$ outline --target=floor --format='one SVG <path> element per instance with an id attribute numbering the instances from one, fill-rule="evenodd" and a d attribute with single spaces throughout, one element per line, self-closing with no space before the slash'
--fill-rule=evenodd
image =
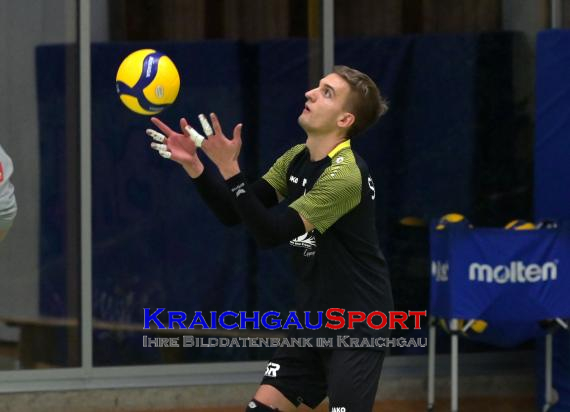
<path id="1" fill-rule="evenodd" d="M 483 398 L 465 398 L 460 401 L 459 408 L 459 412 L 536 412 L 535 402 L 534 397 L 522 398 L 497 398 L 493 397 Z M 422 400 L 411 401 L 395 400 L 389 401 L 381 401 L 377 402 L 374 408 L 373 412 L 417 412 L 426 410 L 426 403 Z M 244 412 L 245 405 L 241 407 L 211 408 L 182 409 L 163 411 L 161 412 Z M 449 400 L 442 400 L 436 404 L 436 411 L 450 411 L 450 406 Z M 327 412 L 326 404 L 323 404 L 314 411 L 318 412 Z M 311 410 L 303 407 L 298 409 L 299 412 L 307 412 Z"/>

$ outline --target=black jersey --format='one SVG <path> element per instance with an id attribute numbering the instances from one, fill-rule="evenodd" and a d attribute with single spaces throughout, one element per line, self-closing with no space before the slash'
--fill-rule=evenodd
<path id="1" fill-rule="evenodd" d="M 295 146 L 282 155 L 262 178 L 284 197 L 288 205 L 313 225 L 315 229 L 289 241 L 294 269 L 298 277 L 296 292 L 296 310 L 300 318 L 303 311 L 311 311 L 311 324 L 317 323 L 317 311 L 323 311 L 323 324 L 327 322 L 324 313 L 330 308 L 341 308 L 347 311 L 361 311 L 367 315 L 375 311 L 382 311 L 388 316 L 393 307 L 392 292 L 385 259 L 380 249 L 376 232 L 374 200 L 377 194 L 366 163 L 351 150 L 350 141 L 345 141 L 332 150 L 324 159 L 312 162 L 308 150 L 304 144 Z M 296 335 L 313 337 L 333 337 L 341 335 L 362 338 L 385 337 L 389 335 L 388 327 L 376 331 L 363 323 L 356 323 L 354 330 L 329 330 L 324 327 L 315 331 L 306 329 L 297 331 Z M 375 316 L 374 323 L 379 324 L 382 320 Z"/>

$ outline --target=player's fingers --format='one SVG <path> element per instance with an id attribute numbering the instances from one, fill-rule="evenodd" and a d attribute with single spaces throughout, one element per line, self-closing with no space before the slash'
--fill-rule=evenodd
<path id="1" fill-rule="evenodd" d="M 214 130 L 217 135 L 221 135 L 223 134 L 221 126 L 217 117 L 215 113 L 211 113 L 210 116 Z"/>
<path id="2" fill-rule="evenodd" d="M 209 151 L 211 143 L 212 142 L 211 139 L 204 139 L 202 143 L 201 144 L 201 149 L 208 155 L 209 155 Z"/>
<path id="3" fill-rule="evenodd" d="M 151 122 L 165 134 L 167 135 L 175 133 L 171 128 L 157 118 L 155 117 L 151 117 Z"/>
<path id="4" fill-rule="evenodd" d="M 190 138 L 195 145 L 197 147 L 201 147 L 205 139 L 205 138 L 189 125 L 186 125 L 184 129 L 185 134 L 190 137 Z"/>
<path id="5" fill-rule="evenodd" d="M 151 148 L 160 152 L 161 151 L 167 151 L 168 149 L 167 145 L 166 144 L 162 144 L 153 142 L 152 144 L 151 142 Z"/>
<path id="6" fill-rule="evenodd" d="M 187 126 L 189 126 L 189 124 L 186 119 L 187 118 L 181 118 L 179 122 L 180 124 L 180 128 L 183 132 L 184 134 L 184 131 Z"/>
<path id="7" fill-rule="evenodd" d="M 146 134 L 150 137 L 157 142 L 162 143 L 166 140 L 166 136 L 163 135 L 163 134 L 156 131 L 152 129 L 146 129 Z"/>
<path id="8" fill-rule="evenodd" d="M 201 124 L 203 130 L 206 136 L 211 136 L 214 134 L 210 125 L 207 119 L 204 114 L 200 114 L 199 116 L 199 120 Z"/>
<path id="9" fill-rule="evenodd" d="M 170 152 L 166 150 L 162 151 L 159 151 L 160 156 L 164 157 L 162 158 L 170 159 L 172 155 L 171 152 Z"/>
<path id="10" fill-rule="evenodd" d="M 241 136 L 242 132 L 243 124 L 239 123 L 241 124 L 236 125 L 233 132 L 233 140 L 237 145 L 241 146 L 242 142 Z"/>
<path id="11" fill-rule="evenodd" d="M 190 132 L 193 128 L 189 124 L 186 118 L 181 118 L 180 121 L 180 128 L 185 136 L 187 137 L 196 145 L 195 139 L 192 136 L 191 132 Z"/>

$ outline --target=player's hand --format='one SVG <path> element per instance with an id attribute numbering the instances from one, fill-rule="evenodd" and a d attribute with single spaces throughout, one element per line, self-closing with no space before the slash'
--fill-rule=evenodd
<path id="1" fill-rule="evenodd" d="M 196 177 L 203 172 L 203 165 L 198 156 L 196 150 L 196 146 L 190 138 L 184 134 L 176 132 L 156 117 L 152 117 L 151 122 L 163 133 L 160 133 L 152 129 L 147 129 L 147 134 L 155 140 L 151 145 L 152 148 L 158 151 L 161 156 L 173 160 L 182 165 L 191 177 Z M 185 118 L 181 118 L 180 123 L 181 130 L 185 130 L 189 125 Z"/>
<path id="2" fill-rule="evenodd" d="M 233 131 L 233 137 L 230 141 L 224 134 L 218 119 L 213 112 L 210 116 L 212 122 L 213 130 L 208 130 L 207 123 L 203 117 L 201 120 L 205 132 L 208 138 L 202 142 L 201 148 L 218 168 L 222 175 L 226 180 L 240 172 L 238 161 L 238 157 L 241 149 L 242 141 L 241 136 L 242 124 L 236 125 Z"/>

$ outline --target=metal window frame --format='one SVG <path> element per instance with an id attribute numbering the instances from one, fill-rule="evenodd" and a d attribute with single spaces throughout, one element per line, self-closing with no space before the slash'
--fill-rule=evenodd
<path id="1" fill-rule="evenodd" d="M 552 29 L 561 29 L 563 25 L 563 7 L 562 0 L 550 0 L 550 25 Z"/>
<path id="2" fill-rule="evenodd" d="M 139 366 L 124 366 L 81 368 L 10 371 L 0 372 L 0 393 L 38 392 L 80 390 L 146 388 L 227 384 L 254 384 L 259 382 L 266 365 L 262 360 L 249 362 L 231 362 L 167 365 Z M 497 352 L 461 354 L 461 376 L 476 376 L 507 372 L 532 374 L 534 366 L 534 351 L 518 351 L 516 352 Z M 427 355 L 410 355 L 389 357 L 385 359 L 382 374 L 382 379 L 424 378 L 427 370 Z M 435 376 L 447 378 L 451 367 L 448 353 L 436 356 L 438 366 Z"/>
<path id="3" fill-rule="evenodd" d="M 92 340 L 93 336 L 92 323 L 92 206 L 91 191 L 92 187 L 91 164 L 91 49 L 91 0 L 78 0 L 79 22 L 78 26 L 79 58 L 79 77 L 80 85 L 79 89 L 80 113 L 80 199 L 81 265 L 80 283 L 81 309 L 81 348 L 81 369 L 86 372 L 90 371 L 93 367 L 93 355 Z"/>
<path id="4" fill-rule="evenodd" d="M 331 73 L 334 65 L 334 0 L 322 0 L 322 11 L 321 20 L 322 34 L 323 42 L 322 40 L 323 54 L 322 52 L 323 59 L 322 63 L 323 67 L 323 75 Z"/>

